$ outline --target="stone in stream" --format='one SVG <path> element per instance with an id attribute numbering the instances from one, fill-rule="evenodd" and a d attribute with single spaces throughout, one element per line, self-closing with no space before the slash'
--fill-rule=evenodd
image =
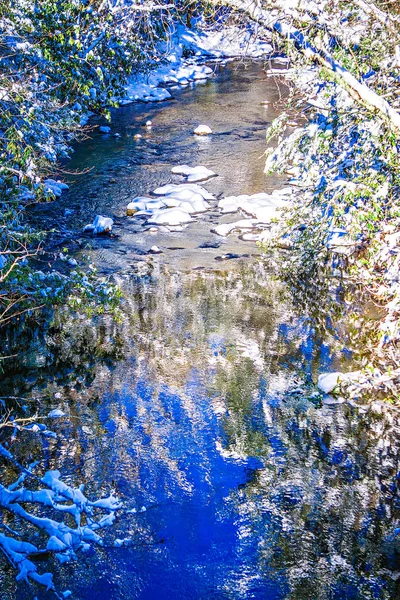
<path id="1" fill-rule="evenodd" d="M 318 388 L 323 392 L 327 394 L 331 393 L 334 389 L 338 386 L 339 382 L 343 375 L 343 373 L 339 372 L 335 372 L 331 373 L 324 373 L 319 375 L 318 380 Z"/>
<path id="2" fill-rule="evenodd" d="M 111 129 L 109 126 L 100 126 L 99 129 L 100 132 L 106 134 L 110 133 Z"/>
<path id="3" fill-rule="evenodd" d="M 166 206 L 165 202 L 159 199 L 152 199 L 146 202 L 146 210 L 154 210 L 162 208 L 165 208 Z"/>
<path id="4" fill-rule="evenodd" d="M 67 414 L 60 409 L 54 409 L 50 411 L 47 416 L 50 418 L 58 418 L 62 417 L 66 415 Z"/>
<path id="5" fill-rule="evenodd" d="M 222 237 L 226 237 L 228 235 L 234 230 L 235 226 L 234 224 L 228 223 L 224 223 L 226 224 L 221 224 L 216 226 L 216 227 L 211 229 L 211 232 L 216 234 Z"/>
<path id="6" fill-rule="evenodd" d="M 187 177 L 187 181 L 190 183 L 194 183 L 206 180 L 212 177 L 216 176 L 216 173 L 202 165 L 194 167 L 190 167 L 187 165 L 180 165 L 172 168 L 171 171 L 172 173 L 180 175 Z"/>
<path id="7" fill-rule="evenodd" d="M 196 135 L 202 136 L 206 136 L 212 134 L 212 130 L 209 126 L 205 125 L 198 125 L 200 126 L 196 127 L 193 133 Z"/>
<path id="8" fill-rule="evenodd" d="M 158 247 L 159 246 L 154 245 L 150 248 L 149 253 L 154 254 L 160 254 L 164 252 Z"/>
<path id="9" fill-rule="evenodd" d="M 253 213 L 259 223 L 268 224 L 273 220 L 277 218 L 279 209 L 273 206 L 266 206 L 260 207 L 255 209 Z"/>
<path id="10" fill-rule="evenodd" d="M 260 234 L 254 233 L 245 233 L 239 236 L 239 238 L 243 241 L 247 241 L 256 242 L 260 240 Z"/>
<path id="11" fill-rule="evenodd" d="M 129 203 L 126 210 L 128 216 L 132 216 L 140 211 L 145 211 L 151 209 L 156 209 L 161 208 L 166 206 L 164 202 L 159 199 L 155 199 L 150 197 L 143 196 L 139 196 Z"/>
<path id="12" fill-rule="evenodd" d="M 215 227 L 211 229 L 211 232 L 223 237 L 225 237 L 231 233 L 236 230 L 240 231 L 245 230 L 249 230 L 253 229 L 257 226 L 258 222 L 257 220 L 247 219 L 242 219 L 233 223 L 228 223 L 220 224 Z"/>
<path id="13" fill-rule="evenodd" d="M 221 242 L 219 241 L 206 241 L 198 246 L 198 248 L 202 249 L 213 248 L 218 248 L 221 246 Z"/>
<path id="14" fill-rule="evenodd" d="M 155 211 L 148 221 L 149 224 L 167 225 L 174 226 L 180 225 L 185 223 L 189 223 L 192 219 L 189 213 L 178 207 L 176 208 L 172 208 L 161 210 Z"/>
<path id="15" fill-rule="evenodd" d="M 60 181 L 56 181 L 53 179 L 48 179 L 44 180 L 44 190 L 46 194 L 47 195 L 52 194 L 57 197 L 61 197 L 62 191 L 68 189 L 68 185 L 63 183 Z"/>
<path id="16" fill-rule="evenodd" d="M 240 258 L 240 255 L 235 253 L 226 253 L 226 254 L 215 257 L 215 260 L 218 261 L 222 261 Z"/>
<path id="17" fill-rule="evenodd" d="M 100 216 L 102 215 L 97 215 L 93 223 L 94 224 L 89 224 L 84 227 L 83 232 L 90 232 L 98 235 L 110 233 L 112 229 L 114 222 L 111 218 Z"/>
<path id="18" fill-rule="evenodd" d="M 215 200 L 215 196 L 209 192 L 204 188 L 194 183 L 185 183 L 183 184 L 167 184 L 158 188 L 153 191 L 153 194 L 159 196 L 168 196 L 172 194 L 176 195 L 175 192 L 186 191 L 196 193 L 200 195 L 206 200 Z"/>
<path id="19" fill-rule="evenodd" d="M 179 207 L 182 202 L 182 200 L 178 199 L 171 195 L 172 196 L 167 196 L 163 197 L 165 202 L 166 207 L 170 208 Z"/>

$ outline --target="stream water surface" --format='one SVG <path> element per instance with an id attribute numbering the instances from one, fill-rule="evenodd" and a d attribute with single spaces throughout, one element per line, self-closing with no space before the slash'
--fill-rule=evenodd
<path id="1" fill-rule="evenodd" d="M 71 177 L 71 189 L 51 206 L 39 207 L 33 217 L 46 226 L 57 221 L 60 233 L 76 251 L 78 261 L 86 253 L 103 274 L 112 274 L 124 291 L 122 322 L 57 314 L 47 330 L 26 337 L 20 363 L 11 365 L 2 385 L 5 393 L 39 401 L 42 412 L 60 407 L 67 415 L 51 424 L 57 437 L 44 440 L 38 433 L 21 434 L 13 446 L 17 457 L 39 460 L 39 470 L 59 469 L 65 481 L 86 485 L 86 495 L 97 497 L 114 489 L 129 511 L 105 531 L 105 545 L 79 555 L 79 560 L 69 564 L 38 564 L 39 569 L 52 569 L 58 589 L 70 589 L 77 600 L 144 600 L 329 599 L 400 598 L 398 549 L 395 532 L 399 518 L 398 475 L 398 414 L 375 403 L 371 409 L 360 410 L 322 398 L 314 385 L 319 372 L 352 368 L 352 354 L 342 349 L 328 323 L 323 335 L 310 315 L 299 313 L 278 276 L 272 257 L 262 257 L 256 246 L 232 236 L 225 241 L 209 231 L 221 218 L 217 210 L 206 213 L 182 232 L 148 233 L 140 220 L 124 216 L 127 202 L 171 180 L 170 168 L 175 164 L 204 164 L 220 175 L 204 184 L 212 193 L 225 195 L 266 191 L 285 182 L 263 175 L 266 126 L 280 111 L 288 87 L 266 76 L 261 64 L 231 64 L 209 81 L 187 90 L 175 90 L 175 99 L 160 105 L 130 105 L 113 112 L 112 135 L 102 137 L 97 132 L 77 146 L 68 169 L 91 169 L 87 174 Z M 50 597 L 50 593 L 15 582 L 15 571 L 3 561 L 0 579 L 0 595 L 3 600 Z M 77 232 L 98 213 L 113 217 L 116 223 L 114 238 L 88 239 Z M 209 138 L 195 138 L 191 132 L 200 121 L 209 124 L 215 133 Z M 147 252 L 156 243 L 164 252 L 153 257 Z M 230 252 L 238 257 L 223 262 L 219 257 Z M 151 131 L 143 126 L 149 118 L 154 122 Z"/>

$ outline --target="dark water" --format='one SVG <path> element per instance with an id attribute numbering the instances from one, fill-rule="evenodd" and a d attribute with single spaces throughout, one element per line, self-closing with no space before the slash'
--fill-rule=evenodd
<path id="1" fill-rule="evenodd" d="M 283 91 L 255 65 L 245 70 L 229 69 L 208 84 L 180 94 L 167 106 L 124 108 L 115 115 L 114 124 L 127 138 L 90 139 L 77 148 L 72 166 L 95 167 L 95 171 L 74 187 L 51 211 L 75 207 L 67 227 L 81 226 L 90 211 L 104 213 L 106 208 L 118 217 L 117 239 L 95 242 L 91 257 L 104 272 L 113 272 L 125 291 L 121 323 L 106 317 L 93 321 L 69 315 L 56 317 L 50 329 L 32 336 L 27 345 L 26 359 L 3 384 L 3 390 L 38 400 L 41 413 L 61 407 L 68 415 L 51 425 L 58 437 L 44 443 L 38 434 L 20 434 L 12 448 L 17 456 L 40 460 L 38 472 L 57 467 L 67 482 L 86 485 L 86 493 L 95 498 L 113 489 L 135 513 L 123 514 L 105 533 L 105 546 L 79 555 L 79 561 L 65 565 L 39 564 L 39 570 L 51 569 L 59 590 L 70 589 L 76 599 L 209 600 L 263 599 L 328 600 L 400 597 L 397 579 L 400 569 L 395 531 L 399 520 L 398 472 L 399 414 L 376 402 L 360 410 L 345 404 L 331 404 L 316 391 L 315 380 L 322 371 L 352 368 L 351 354 L 343 348 L 336 330 L 328 325 L 321 334 L 312 315 L 300 314 L 277 275 L 277 267 L 272 256 L 244 258 L 220 264 L 213 259 L 220 249 L 199 249 L 199 241 L 215 240 L 206 217 L 164 243 L 184 248 L 153 258 L 135 252 L 149 244 L 141 228 L 122 216 L 128 199 L 167 181 L 171 163 L 202 163 L 222 173 L 206 187 L 217 192 L 257 192 L 278 182 L 265 181 L 261 156 L 268 113 L 259 127 L 251 130 L 260 115 L 259 99 L 278 98 Z M 2 599 L 48 598 L 52 594 L 14 581 L 14 571 L 3 561 L 0 581 Z M 152 116 L 156 140 L 140 142 L 156 150 L 146 163 L 129 165 L 136 144 L 127 132 Z M 208 141 L 194 140 L 188 131 L 206 116 L 213 129 L 231 133 Z M 117 187 L 103 187 L 105 170 L 127 164 Z M 238 242 L 236 246 L 257 254 L 254 247 Z M 115 538 L 128 540 L 123 547 L 114 547 Z"/>

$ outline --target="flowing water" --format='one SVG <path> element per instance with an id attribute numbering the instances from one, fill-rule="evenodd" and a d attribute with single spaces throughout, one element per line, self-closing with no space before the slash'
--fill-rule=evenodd
<path id="1" fill-rule="evenodd" d="M 50 207 L 38 207 L 36 217 L 46 224 L 57 218 L 59 230 L 80 258 L 86 253 L 104 274 L 113 274 L 124 290 L 122 322 L 58 314 L 48 329 L 23 338 L 24 351 L 3 382 L 4 392 L 38 402 L 42 413 L 57 407 L 68 415 L 50 424 L 57 437 L 45 440 L 38 434 L 19 434 L 13 448 L 17 457 L 39 460 L 40 471 L 58 468 L 66 482 L 86 485 L 86 495 L 97 497 L 114 489 L 130 511 L 105 531 L 105 546 L 79 554 L 79 561 L 65 565 L 37 563 L 40 570 L 52 569 L 58 589 L 70 589 L 79 600 L 293 599 L 300 600 L 398 598 L 399 556 L 395 533 L 399 516 L 398 477 L 398 414 L 375 403 L 371 409 L 360 410 L 322 398 L 314 385 L 319 372 L 352 368 L 352 359 L 328 324 L 322 334 L 312 315 L 302 314 L 290 300 L 271 256 L 263 257 L 255 246 L 233 237 L 223 241 L 209 231 L 220 218 L 216 211 L 207 213 L 183 232 L 150 234 L 139 221 L 124 216 L 126 203 L 171 180 L 170 169 L 173 164 L 203 164 L 220 174 L 205 185 L 216 194 L 256 193 L 284 183 L 263 175 L 266 125 L 278 114 L 288 88 L 266 76 L 260 64 L 230 65 L 209 82 L 175 93 L 175 100 L 156 106 L 133 105 L 117 110 L 113 116 L 113 129 L 120 137 L 97 135 L 79 144 L 68 169 L 92 169 L 74 178 L 69 192 Z M 14 581 L 14 570 L 3 561 L 0 585 L 2 599 L 48 598 L 52 594 Z M 97 213 L 116 218 L 115 238 L 90 240 L 76 232 Z M 200 122 L 208 123 L 216 133 L 211 138 L 197 139 L 190 132 Z M 146 252 L 155 243 L 164 249 L 163 255 L 151 256 Z M 215 260 L 228 251 L 239 256 L 228 261 Z M 149 117 L 154 122 L 151 132 L 142 127 Z M 123 546 L 115 546 L 116 538 L 125 540 Z M 139 131 L 144 137 L 138 141 L 132 136 Z"/>

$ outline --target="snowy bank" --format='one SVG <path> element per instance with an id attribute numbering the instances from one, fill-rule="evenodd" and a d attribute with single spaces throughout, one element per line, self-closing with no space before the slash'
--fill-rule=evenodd
<path id="1" fill-rule="evenodd" d="M 117 100 L 122 105 L 137 101 L 148 102 L 157 102 L 170 99 L 172 95 L 166 87 L 177 86 L 183 87 L 207 80 L 214 76 L 214 69 L 204 63 L 205 61 L 218 64 L 224 64 L 233 58 L 246 57 L 254 59 L 269 55 L 273 52 L 273 48 L 267 40 L 257 36 L 257 29 L 249 27 L 245 28 L 229 27 L 220 31 L 202 29 L 201 21 L 193 31 L 182 25 L 178 25 L 175 32 L 170 38 L 168 42 L 163 42 L 161 50 L 166 57 L 165 63 L 146 74 L 136 74 L 131 77 L 126 87 L 126 93 L 124 97 Z"/>

